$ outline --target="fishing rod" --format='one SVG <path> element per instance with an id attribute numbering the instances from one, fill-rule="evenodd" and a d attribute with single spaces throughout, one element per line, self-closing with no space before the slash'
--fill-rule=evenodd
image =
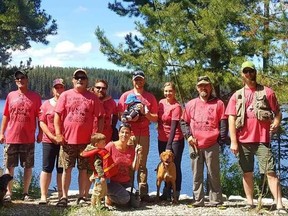
<path id="1" fill-rule="evenodd" d="M 170 63 L 168 59 L 166 61 L 165 59 L 166 65 L 166 66 L 170 66 L 172 69 L 172 74 L 175 81 L 176 89 L 180 97 L 180 98 L 182 109 L 184 112 L 185 114 L 186 110 L 185 105 L 185 101 L 182 93 L 182 89 L 180 87 L 179 81 L 177 76 L 177 72 L 175 68 L 175 64 Z M 194 159 L 198 157 L 198 150 L 197 146 L 193 144 L 194 145 L 190 145 L 191 147 L 190 159 Z M 156 1 L 155 0 L 151 0 L 153 4 L 161 26 L 163 22 L 159 14 L 159 12 Z M 163 35 L 164 39 L 164 44 L 166 44 L 167 48 L 168 57 L 173 61 L 173 58 L 171 54 L 170 49 L 168 46 L 168 40 L 165 34 Z M 161 52 L 161 49 L 158 50 Z"/>

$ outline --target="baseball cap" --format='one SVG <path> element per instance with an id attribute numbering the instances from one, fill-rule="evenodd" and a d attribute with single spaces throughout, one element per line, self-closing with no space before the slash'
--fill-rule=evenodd
<path id="1" fill-rule="evenodd" d="M 212 83 L 209 77 L 207 76 L 201 76 L 197 78 L 197 86 L 201 84 L 212 84 Z"/>
<path id="2" fill-rule="evenodd" d="M 242 73 L 245 68 L 250 68 L 254 70 L 256 70 L 254 63 L 251 61 L 246 61 L 242 64 L 241 69 L 241 71 Z"/>
<path id="3" fill-rule="evenodd" d="M 65 86 L 64 82 L 62 78 L 58 78 L 54 80 L 53 83 L 53 87 L 55 87 L 57 85 L 61 85 Z"/>
<path id="4" fill-rule="evenodd" d="M 14 74 L 14 76 L 15 80 L 18 75 L 24 75 L 27 79 L 28 77 L 27 73 L 24 72 L 20 70 L 17 70 Z"/>
<path id="5" fill-rule="evenodd" d="M 137 71 L 135 71 L 134 70 L 132 79 L 134 80 L 138 77 L 140 77 L 144 79 L 145 79 L 145 75 L 143 71 L 139 70 Z"/>
<path id="6" fill-rule="evenodd" d="M 78 69 L 73 73 L 73 77 L 74 77 L 79 73 L 85 74 L 85 75 L 88 79 L 87 72 L 83 69 Z"/>
<path id="7" fill-rule="evenodd" d="M 129 94 L 126 99 L 125 102 L 125 104 L 129 104 L 139 102 L 141 102 L 137 97 L 135 94 Z"/>

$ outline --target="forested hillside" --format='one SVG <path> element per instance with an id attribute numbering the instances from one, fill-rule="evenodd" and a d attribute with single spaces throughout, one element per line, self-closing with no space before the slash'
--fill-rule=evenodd
<path id="1" fill-rule="evenodd" d="M 51 93 L 52 81 L 56 78 L 63 78 L 66 84 L 66 89 L 72 88 L 72 73 L 78 68 L 74 68 L 70 67 L 68 68 L 56 67 L 36 67 L 30 71 L 28 75 L 29 77 L 29 88 L 39 93 L 43 99 L 51 98 Z M 94 86 L 94 79 L 104 79 L 108 81 L 109 85 L 108 91 L 110 95 L 114 98 L 119 98 L 122 93 L 127 90 L 132 88 L 131 75 L 129 72 L 118 71 L 114 70 L 110 70 L 94 68 L 85 68 L 88 74 L 89 78 L 89 86 Z M 147 76 L 146 86 L 149 91 L 153 92 L 158 99 L 162 96 L 161 88 L 163 83 L 156 82 L 151 80 Z M 1 99 L 5 99 L 7 95 L 11 90 L 15 90 L 16 86 L 14 82 L 13 77 L 11 77 L 11 81 L 5 86 L 0 88 L 0 95 Z"/>

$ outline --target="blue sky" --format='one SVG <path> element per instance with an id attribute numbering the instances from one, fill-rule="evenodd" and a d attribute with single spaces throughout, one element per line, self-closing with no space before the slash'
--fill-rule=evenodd
<path id="1" fill-rule="evenodd" d="M 57 21 L 58 27 L 58 34 L 47 38 L 51 42 L 47 45 L 32 43 L 32 47 L 24 52 L 17 51 L 13 53 L 13 60 L 12 64 L 18 65 L 21 60 L 26 61 L 30 56 L 32 59 L 32 65 L 36 65 L 72 67 L 90 67 L 110 69 L 125 70 L 125 68 L 121 68 L 107 61 L 107 59 L 99 50 L 99 43 L 94 33 L 97 26 L 104 30 L 106 35 L 112 43 L 117 44 L 124 41 L 124 36 L 129 32 L 135 32 L 135 27 L 134 22 L 131 18 L 121 17 L 108 9 L 108 1 L 112 2 L 112 0 L 58 0 L 42 0 L 41 8 L 46 10 L 47 14 L 50 14 Z"/>

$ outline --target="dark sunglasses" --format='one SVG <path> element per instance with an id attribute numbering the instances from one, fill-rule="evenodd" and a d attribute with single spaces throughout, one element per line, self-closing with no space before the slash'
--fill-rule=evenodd
<path id="1" fill-rule="evenodd" d="M 245 74 L 250 73 L 250 74 L 255 72 L 255 70 L 249 69 L 245 69 L 247 70 L 243 70 L 243 74 Z"/>
<path id="2" fill-rule="evenodd" d="M 106 87 L 95 86 L 96 89 L 100 90 L 101 89 L 106 90 L 108 88 Z"/>
<path id="3" fill-rule="evenodd" d="M 198 76 L 197 82 L 204 81 L 202 80 L 209 82 L 211 82 L 209 78 L 210 77 L 204 76 L 200 76 L 199 78 Z"/>
<path id="4" fill-rule="evenodd" d="M 19 79 L 23 80 L 27 78 L 24 76 L 19 76 L 14 78 L 16 79 L 14 80 L 21 80 Z"/>
<path id="5" fill-rule="evenodd" d="M 85 76 L 74 76 L 73 78 L 77 80 L 82 79 L 80 80 L 84 80 L 89 79 Z"/>

